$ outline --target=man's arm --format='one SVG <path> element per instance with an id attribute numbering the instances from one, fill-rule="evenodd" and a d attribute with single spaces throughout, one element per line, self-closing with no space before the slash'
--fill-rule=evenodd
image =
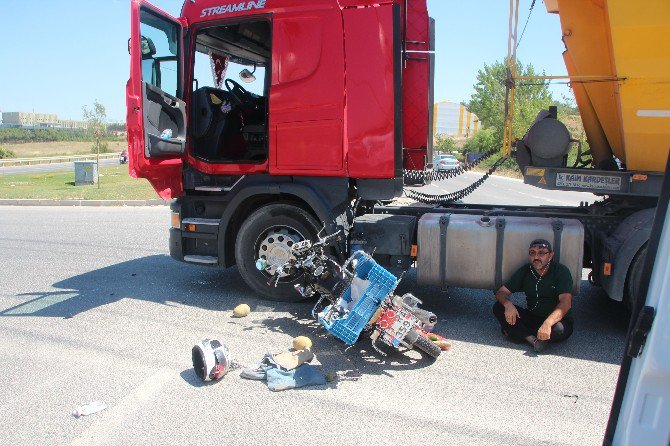
<path id="1" fill-rule="evenodd" d="M 511 301 L 509 299 L 512 293 L 504 284 L 495 293 L 495 297 L 498 302 L 505 308 L 505 320 L 511 325 L 515 325 L 517 318 L 520 318 L 518 311 Z"/>
<path id="2" fill-rule="evenodd" d="M 559 302 L 555 310 L 550 314 L 539 328 L 537 337 L 541 340 L 549 340 L 551 333 L 551 329 L 553 325 L 562 320 L 565 315 L 570 310 L 573 297 L 571 293 L 564 293 L 559 295 Z"/>

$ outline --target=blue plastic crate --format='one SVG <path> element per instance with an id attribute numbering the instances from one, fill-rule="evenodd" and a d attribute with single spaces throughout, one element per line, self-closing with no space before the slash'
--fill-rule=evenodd
<path id="1" fill-rule="evenodd" d="M 398 282 L 396 277 L 365 254 L 357 252 L 353 257 L 360 261 L 356 268 L 356 276 L 364 280 L 369 280 L 370 284 L 356 304 L 344 318 L 336 319 L 332 324 L 320 318 L 320 321 L 329 332 L 349 345 L 353 345 L 368 322 L 377 310 L 385 297 L 394 290 Z"/>

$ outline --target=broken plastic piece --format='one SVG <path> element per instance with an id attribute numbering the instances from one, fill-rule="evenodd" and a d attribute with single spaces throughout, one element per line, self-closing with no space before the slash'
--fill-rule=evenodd
<path id="1" fill-rule="evenodd" d="M 83 416 L 87 416 L 101 411 L 107 408 L 107 406 L 105 403 L 97 401 L 91 401 L 93 402 L 88 402 L 81 405 L 76 408 L 73 412 L 73 416 L 78 418 Z"/>
<path id="2" fill-rule="evenodd" d="M 272 355 L 273 362 L 283 369 L 286 370 L 290 370 L 295 369 L 305 363 L 311 362 L 314 357 L 314 355 L 308 347 L 304 349 L 293 352 L 286 352 Z"/>
<path id="3" fill-rule="evenodd" d="M 172 136 L 172 130 L 170 129 L 167 129 L 163 130 L 160 136 L 163 139 L 170 139 Z"/>

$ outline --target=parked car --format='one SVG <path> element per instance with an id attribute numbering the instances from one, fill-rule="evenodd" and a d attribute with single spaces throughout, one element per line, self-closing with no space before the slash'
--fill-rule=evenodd
<path id="1" fill-rule="evenodd" d="M 439 171 L 457 170 L 461 165 L 461 164 L 455 156 L 451 155 L 439 155 L 435 157 L 433 164 L 434 170 Z"/>

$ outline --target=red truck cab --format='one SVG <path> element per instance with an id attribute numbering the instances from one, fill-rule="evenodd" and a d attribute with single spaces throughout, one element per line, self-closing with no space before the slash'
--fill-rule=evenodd
<path id="1" fill-rule="evenodd" d="M 300 297 L 293 288 L 299 278 L 282 277 L 276 289 L 265 285 L 276 270 L 290 256 L 292 243 L 314 238 L 321 229 L 331 234 L 339 229 L 348 235 L 355 214 L 369 208 L 374 202 L 402 195 L 403 168 L 423 171 L 427 159 L 432 161 L 432 85 L 434 38 L 425 0 L 310 0 L 186 0 L 178 19 L 141 0 L 131 1 L 131 72 L 127 87 L 127 119 L 130 175 L 148 179 L 161 197 L 171 200 L 173 226 L 170 230 L 170 256 L 183 262 L 222 267 L 237 265 L 241 276 L 254 291 L 271 299 L 292 300 Z M 411 242 L 405 234 L 395 249 L 409 254 Z M 348 251 L 343 241 L 339 252 Z"/>
<path id="2" fill-rule="evenodd" d="M 131 176 L 147 178 L 163 199 L 181 197 L 190 186 L 197 187 L 209 177 L 257 175 L 349 178 L 362 193 L 388 198 L 401 193 L 402 168 L 423 170 L 432 144 L 432 108 L 433 36 L 425 0 L 364 1 L 360 0 L 313 0 L 309 2 L 290 0 L 187 0 L 178 19 L 141 0 L 133 0 L 130 43 L 131 67 L 127 90 L 127 118 Z"/>

